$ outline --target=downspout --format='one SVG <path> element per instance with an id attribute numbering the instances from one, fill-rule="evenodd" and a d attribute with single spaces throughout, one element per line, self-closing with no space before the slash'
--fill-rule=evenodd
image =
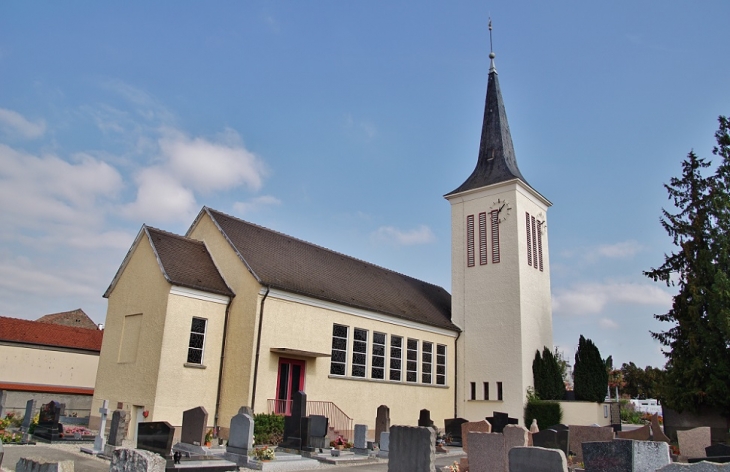
<path id="1" fill-rule="evenodd" d="M 219 409 L 222 390 L 223 366 L 224 366 L 225 350 L 227 338 L 227 333 L 230 309 L 233 299 L 231 296 L 226 308 L 224 321 L 223 340 L 221 348 L 221 353 L 219 369 L 219 373 L 217 387 L 217 392 L 215 409 L 214 420 L 214 431 L 218 437 L 218 431 Z"/>
<path id="2" fill-rule="evenodd" d="M 455 355 L 454 353 L 455 361 L 455 369 L 454 402 L 454 418 L 458 417 L 457 413 L 458 401 L 458 345 L 458 341 L 461 334 L 460 330 L 455 340 Z"/>
<path id="3" fill-rule="evenodd" d="M 254 414 L 256 412 L 255 407 L 257 380 L 261 343 L 262 327 L 264 311 L 264 304 L 271 288 L 266 287 L 266 291 L 261 301 L 260 306 L 259 320 L 258 325 L 257 342 L 255 358 L 254 373 L 252 386 L 251 409 Z"/>

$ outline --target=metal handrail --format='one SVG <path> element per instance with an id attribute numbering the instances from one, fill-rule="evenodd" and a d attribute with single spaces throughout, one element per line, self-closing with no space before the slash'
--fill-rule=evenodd
<path id="1" fill-rule="evenodd" d="M 351 438 L 353 433 L 353 419 L 346 414 L 335 404 L 329 401 L 312 401 L 308 400 L 306 415 L 320 415 L 328 418 L 330 428 L 336 431 L 346 439 Z M 267 399 L 268 413 L 273 413 L 286 416 L 291 415 L 291 400 Z"/>

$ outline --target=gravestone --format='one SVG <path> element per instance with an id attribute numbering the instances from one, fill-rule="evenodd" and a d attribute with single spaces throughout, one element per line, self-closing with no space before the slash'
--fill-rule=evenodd
<path id="1" fill-rule="evenodd" d="M 105 435 L 107 418 L 109 410 L 108 408 L 109 400 L 103 400 L 102 405 L 99 409 L 100 417 L 101 417 L 100 424 L 99 432 L 95 439 L 94 446 L 94 451 L 98 453 L 103 451 L 106 443 Z"/>
<path id="2" fill-rule="evenodd" d="M 703 461 L 698 463 L 689 464 L 677 463 L 672 463 L 657 470 L 657 472 L 730 472 L 730 464 L 720 464 L 707 462 Z"/>
<path id="3" fill-rule="evenodd" d="M 583 456 L 581 444 L 585 442 L 589 442 L 610 441 L 614 439 L 614 432 L 611 426 L 602 427 L 594 426 L 570 425 L 568 437 L 569 439 L 569 452 L 575 454 L 577 462 L 583 462 Z"/>
<path id="4" fill-rule="evenodd" d="M 310 452 L 314 450 L 309 444 L 310 442 L 310 432 L 311 418 L 306 416 L 301 418 L 300 427 L 301 434 L 300 438 L 301 442 L 300 450 L 303 451 Z"/>
<path id="5" fill-rule="evenodd" d="M 435 445 L 436 433 L 431 427 L 391 426 L 390 431 L 388 472 L 435 472 Z"/>
<path id="6" fill-rule="evenodd" d="M 380 438 L 379 451 L 377 456 L 381 458 L 388 458 L 389 451 L 390 447 L 390 432 L 382 432 Z"/>
<path id="7" fill-rule="evenodd" d="M 419 415 L 418 426 L 421 427 L 433 427 L 434 425 L 433 421 L 431 419 L 430 415 L 430 411 L 427 409 L 421 409 Z"/>
<path id="8" fill-rule="evenodd" d="M 291 412 L 290 416 L 285 417 L 284 428 L 284 440 L 279 446 L 284 448 L 300 450 L 302 446 L 302 419 L 306 413 L 306 394 L 302 390 L 294 393 L 292 401 Z"/>
<path id="9" fill-rule="evenodd" d="M 380 441 L 380 435 L 384 432 L 388 432 L 390 427 L 390 423 L 389 408 L 385 405 L 380 405 L 377 409 L 376 419 L 375 424 L 375 441 L 378 442 Z"/>
<path id="10" fill-rule="evenodd" d="M 354 434 L 353 451 L 355 454 L 366 455 L 368 454 L 367 447 L 367 425 L 359 424 L 354 425 Z"/>
<path id="11" fill-rule="evenodd" d="M 666 465 L 671 463 L 671 457 L 668 443 L 653 441 L 633 441 L 633 472 L 654 472 L 658 469 Z M 615 441 L 626 441 L 619 439 Z"/>
<path id="12" fill-rule="evenodd" d="M 505 454 L 508 454 L 511 449 L 515 447 L 525 447 L 529 446 L 529 438 L 530 434 L 528 430 L 522 426 L 518 425 L 506 425 L 503 431 L 503 434 L 505 442 Z"/>
<path id="13" fill-rule="evenodd" d="M 491 426 L 489 422 L 485 421 L 478 421 L 476 422 L 466 422 L 461 425 L 462 449 L 463 447 L 464 452 L 468 452 L 468 432 L 474 432 L 491 433 Z"/>
<path id="14" fill-rule="evenodd" d="M 617 441 L 582 442 L 582 458 L 586 471 L 595 472 L 633 472 L 633 445 L 631 440 Z"/>
<path id="15" fill-rule="evenodd" d="M 509 467 L 509 472 L 568 472 L 567 460 L 563 451 L 556 449 L 550 449 L 539 447 L 515 447 L 509 451 L 508 455 Z"/>
<path id="16" fill-rule="evenodd" d="M 492 432 L 497 433 L 501 433 L 505 427 L 509 424 L 518 424 L 518 420 L 515 418 L 510 418 L 507 413 L 499 412 L 493 412 L 493 417 L 487 417 L 486 420 L 491 424 L 492 428 Z"/>
<path id="17" fill-rule="evenodd" d="M 706 457 L 710 458 L 715 457 L 730 456 L 730 445 L 722 444 L 714 444 L 705 448 L 706 453 Z"/>
<path id="18" fill-rule="evenodd" d="M 469 446 L 468 458 L 469 468 L 470 472 L 506 472 L 508 466 L 504 435 L 499 433 L 486 433 L 470 432 L 467 434 Z"/>
<path id="19" fill-rule="evenodd" d="M 244 414 L 240 413 L 231 418 L 229 436 L 226 449 L 226 453 L 236 454 L 246 456 L 249 452 L 253 445 L 254 420 L 249 414 Z"/>
<path id="20" fill-rule="evenodd" d="M 670 442 L 670 439 L 664 434 L 662 426 L 659 423 L 658 414 L 656 413 L 652 415 L 651 419 L 652 441 L 660 441 L 668 443 Z"/>
<path id="21" fill-rule="evenodd" d="M 114 451 L 109 469 L 109 472 L 165 472 L 166 462 L 163 458 L 158 455 L 146 450 L 140 450 L 121 448 Z"/>
<path id="22" fill-rule="evenodd" d="M 706 457 L 706 447 L 711 445 L 711 427 L 700 427 L 687 430 L 677 430 L 677 436 L 680 454 L 692 458 L 699 458 Z"/>
<path id="23" fill-rule="evenodd" d="M 197 446 L 201 446 L 204 444 L 207 427 L 208 414 L 205 408 L 201 406 L 183 411 L 181 437 L 180 442 Z"/>
<path id="24" fill-rule="evenodd" d="M 620 431 L 616 433 L 616 438 L 626 439 L 630 439 L 643 441 L 647 441 L 651 439 L 651 431 L 649 425 L 645 425 L 641 427 L 633 430 L 625 431 Z"/>
<path id="25" fill-rule="evenodd" d="M 171 459 L 171 452 L 175 430 L 169 423 L 162 421 L 157 422 L 144 422 L 138 424 L 137 437 L 137 449 L 140 449 L 156 453 L 167 459 Z"/>
<path id="26" fill-rule="evenodd" d="M 614 402 L 610 404 L 610 421 L 611 425 L 614 430 L 614 432 L 618 432 L 622 431 L 622 428 L 620 414 L 620 402 Z"/>
<path id="27" fill-rule="evenodd" d="M 557 431 L 550 429 L 545 430 L 537 433 L 533 433 L 532 438 L 533 446 L 542 448 L 553 449 L 562 449 L 558 442 Z"/>
<path id="28" fill-rule="evenodd" d="M 462 433 L 461 428 L 462 424 L 469 422 L 466 419 L 457 417 L 457 418 L 444 419 L 445 432 L 451 439 L 451 445 L 458 446 L 463 444 L 462 439 Z"/>
<path id="29" fill-rule="evenodd" d="M 238 414 L 244 414 L 249 415 L 252 419 L 254 416 L 253 410 L 250 407 L 246 406 L 241 406 L 238 411 Z"/>
<path id="30" fill-rule="evenodd" d="M 25 414 L 21 426 L 21 432 L 27 433 L 29 429 L 33 419 L 36 405 L 36 400 L 32 399 L 27 401 L 26 405 Z"/>
<path id="31" fill-rule="evenodd" d="M 112 414 L 111 426 L 107 443 L 108 445 L 117 447 L 122 446 L 122 442 L 126 434 L 126 430 L 127 412 L 124 410 L 115 410 Z"/>
<path id="32" fill-rule="evenodd" d="M 47 404 L 42 405 L 40 409 L 38 423 L 34 432 L 34 436 L 48 440 L 53 441 L 61 439 L 62 426 L 59 422 L 61 411 L 61 404 L 55 401 L 52 401 Z"/>
<path id="33" fill-rule="evenodd" d="M 307 445 L 312 449 L 322 449 L 328 446 L 329 441 L 327 440 L 328 426 L 328 417 L 320 415 L 310 415 L 309 418 L 308 438 L 309 438 Z"/>

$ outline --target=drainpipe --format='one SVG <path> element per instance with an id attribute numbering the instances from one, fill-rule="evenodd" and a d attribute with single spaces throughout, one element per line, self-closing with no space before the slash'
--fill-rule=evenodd
<path id="1" fill-rule="evenodd" d="M 258 325 L 257 342 L 255 358 L 254 373 L 252 387 L 251 408 L 253 413 L 255 413 L 255 404 L 256 396 L 257 378 L 258 370 L 260 353 L 261 341 L 262 327 L 264 311 L 264 304 L 271 288 L 266 287 L 266 292 L 263 297 L 260 304 L 259 322 Z"/>
<path id="2" fill-rule="evenodd" d="M 217 437 L 218 431 L 219 409 L 222 389 L 223 367 L 224 363 L 226 342 L 230 309 L 233 299 L 231 296 L 227 305 L 225 312 L 223 336 L 219 369 L 219 373 L 217 387 L 217 392 L 215 409 L 214 420 L 214 430 Z"/>
<path id="3" fill-rule="evenodd" d="M 454 400 L 454 418 L 457 418 L 458 394 L 458 341 L 461 334 L 460 330 L 455 340 L 455 355 L 454 353 L 455 361 L 455 365 Z"/>

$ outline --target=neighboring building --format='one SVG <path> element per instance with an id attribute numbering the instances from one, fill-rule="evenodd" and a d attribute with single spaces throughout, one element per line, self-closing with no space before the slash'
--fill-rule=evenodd
<path id="1" fill-rule="evenodd" d="M 94 329 L 79 328 L 34 321 L 4 317 L 0 317 L 0 417 L 11 410 L 24 415 L 27 400 L 36 399 L 39 406 L 52 400 L 66 404 L 66 416 L 88 416 L 91 404 L 103 334 L 94 324 Z"/>
<path id="2" fill-rule="evenodd" d="M 241 406 L 251 406 L 256 413 L 274 411 L 287 413 L 293 392 L 301 390 L 334 421 L 340 412 L 373 429 L 378 405 L 389 405 L 392 424 L 415 424 L 421 408 L 428 408 L 435 423 L 443 427 L 443 419 L 460 415 L 474 421 L 501 410 L 522 421 L 525 392 L 532 383 L 531 363 L 536 350 L 553 346 L 546 212 L 551 203 L 526 183 L 517 166 L 494 64 L 492 60 L 478 163 L 474 173 L 458 188 L 445 196 L 452 205 L 452 296 L 442 288 L 297 239 L 204 207 L 184 237 L 143 225 L 105 295 L 109 302 L 92 412 L 96 412 L 103 399 L 131 413 L 130 437 L 139 422 L 164 420 L 180 426 L 184 410 L 203 405 L 209 413 L 209 425 L 225 428 Z"/>
<path id="3" fill-rule="evenodd" d="M 46 315 L 36 320 L 37 322 L 47 323 L 91 329 L 96 329 L 100 328 L 88 317 L 88 315 L 80 308 L 74 310 Z"/>

